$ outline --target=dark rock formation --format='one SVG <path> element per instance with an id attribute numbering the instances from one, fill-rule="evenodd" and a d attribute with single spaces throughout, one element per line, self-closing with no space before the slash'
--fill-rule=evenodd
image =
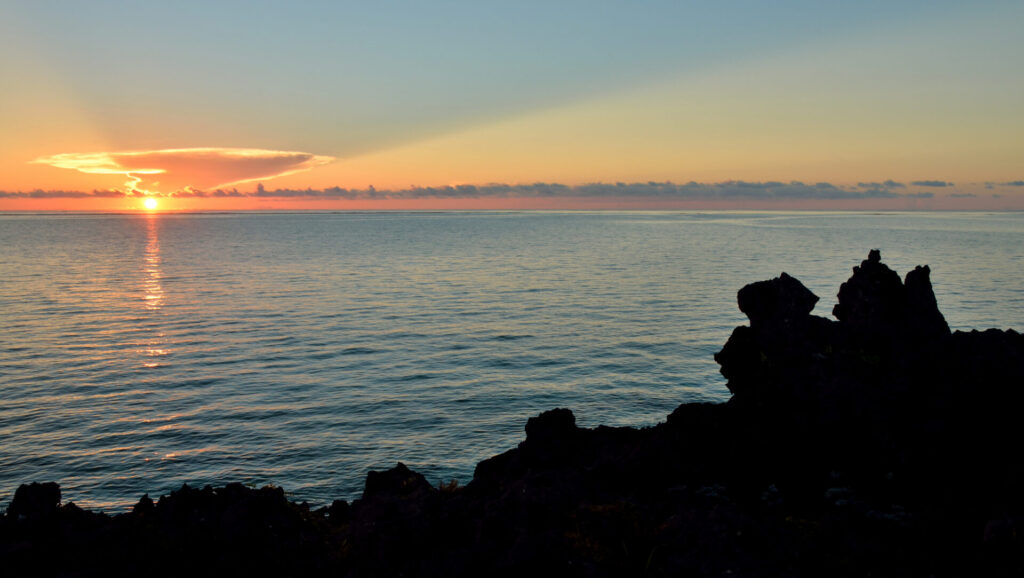
<path id="1" fill-rule="evenodd" d="M 431 491 L 432 487 L 423 475 L 411 471 L 403 463 L 398 463 L 396 467 L 383 472 L 372 471 L 368 473 L 365 485 L 363 499 L 371 499 L 381 497 L 401 497 Z"/>
<path id="2" fill-rule="evenodd" d="M 0 523 L 0 563 L 5 575 L 238 575 L 429 576 L 554 574 L 572 576 L 1016 576 L 1024 574 L 1024 457 L 1019 424 L 1024 398 L 1024 337 L 1013 331 L 951 332 L 936 305 L 927 267 L 916 267 L 902 282 L 874 250 L 840 289 L 833 320 L 810 314 L 818 298 L 788 274 L 742 288 L 737 301 L 751 325 L 737 328 L 716 358 L 734 396 L 727 404 L 681 404 L 663 423 L 651 428 L 578 428 L 569 409 L 554 409 L 529 420 L 520 446 L 479 463 L 469 485 L 435 487 L 404 465 L 368 474 L 363 498 L 316 510 L 289 502 L 280 488 L 182 488 L 154 502 L 145 495 L 130 513 L 112 516 L 87 512 L 61 501 L 57 484 L 22 485 Z"/>
<path id="3" fill-rule="evenodd" d="M 34 482 L 30 484 L 23 484 L 17 489 L 11 503 L 6 512 L 7 516 L 16 518 L 20 520 L 45 518 L 56 514 L 61 503 L 61 493 L 59 485 L 53 482 L 41 483 Z"/>

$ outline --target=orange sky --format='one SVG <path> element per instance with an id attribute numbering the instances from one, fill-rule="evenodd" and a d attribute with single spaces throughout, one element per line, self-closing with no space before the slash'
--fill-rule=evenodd
<path id="1" fill-rule="evenodd" d="M 212 33 L 181 44 L 182 14 L 155 6 L 120 7 L 101 2 L 87 12 L 55 11 L 35 2 L 13 5 L 0 23 L 5 42 L 0 64 L 7 88 L 0 97 L 0 210 L 139 210 L 144 196 L 158 196 L 161 210 L 366 209 L 937 209 L 1024 210 L 1024 41 L 1016 25 L 1024 19 L 1024 5 L 1002 2 L 914 2 L 834 8 L 791 2 L 745 10 L 656 2 L 643 11 L 625 3 L 585 14 L 562 7 L 547 9 L 539 20 L 531 3 L 501 9 L 466 6 L 422 12 L 414 3 L 398 14 L 366 6 L 344 15 L 327 6 L 299 14 L 279 5 L 241 14 L 196 2 L 192 9 L 206 11 L 200 27 Z M 444 192 L 443 187 L 509 184 L 510 188 L 471 195 Z M 539 183 L 565 186 L 558 193 L 539 195 L 516 190 Z M 595 183 L 630 185 L 597 195 L 573 188 Z M 681 188 L 652 195 L 644 183 L 674 183 Z M 737 182 L 781 185 L 764 187 L 729 185 Z M 342 195 L 323 193 L 335 187 L 351 190 Z M 355 26 L 359 19 L 388 26 Z"/>

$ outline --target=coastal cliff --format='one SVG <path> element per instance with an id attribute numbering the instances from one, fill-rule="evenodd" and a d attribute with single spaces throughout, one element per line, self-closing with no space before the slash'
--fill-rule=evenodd
<path id="1" fill-rule="evenodd" d="M 572 576 L 680 576 L 1016 576 L 1024 573 L 1024 454 L 1020 450 L 1020 420 L 1024 404 L 1024 336 L 1012 330 L 951 332 L 937 306 L 927 267 L 918 267 L 901 279 L 873 250 L 840 288 L 832 319 L 810 314 L 819 298 L 789 274 L 744 286 L 736 298 L 750 325 L 737 327 L 716 357 L 733 397 L 725 404 L 681 404 L 663 423 L 649 428 L 579 428 L 570 409 L 554 409 L 527 420 L 525 441 L 509 451 L 480 462 L 468 485 L 435 487 L 403 465 L 368 474 L 362 498 L 317 509 L 291 502 L 280 487 L 184 487 L 155 501 L 144 495 L 129 514 L 106 515 L 63 503 L 57 483 L 21 485 L 0 521 L 0 571 L 5 575 L 246 575 L 417 576 L 558 574 Z"/>

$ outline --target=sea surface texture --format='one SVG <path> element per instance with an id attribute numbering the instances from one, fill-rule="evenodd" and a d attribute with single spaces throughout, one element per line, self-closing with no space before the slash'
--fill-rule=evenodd
<path id="1" fill-rule="evenodd" d="M 953 329 L 1024 327 L 1024 215 L 1010 213 L 525 213 L 334 213 L 143 215 L 0 215 L 0 505 L 6 505 L 20 483 L 52 480 L 61 483 L 66 502 L 118 512 L 147 492 L 155 496 L 181 486 L 239 482 L 282 485 L 292 498 L 318 505 L 359 496 L 367 472 L 403 462 L 435 483 L 470 480 L 475 462 L 518 444 L 527 418 L 552 407 L 571 407 L 581 425 L 652 426 L 684 401 L 725 401 L 729 395 L 712 356 L 744 319 L 734 297 L 742 285 L 788 272 L 821 297 L 814 313 L 829 317 L 839 286 L 873 247 L 901 276 L 918 264 L 930 264 L 938 303 Z"/>

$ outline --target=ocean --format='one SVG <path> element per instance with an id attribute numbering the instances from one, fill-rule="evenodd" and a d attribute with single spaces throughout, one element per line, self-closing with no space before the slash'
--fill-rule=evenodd
<path id="1" fill-rule="evenodd" d="M 814 313 L 829 317 L 839 286 L 874 247 L 901 276 L 918 264 L 930 264 L 938 304 L 953 329 L 1024 327 L 1024 213 L 491 212 L 397 213 L 305 213 L 107 214 L 0 214 L 0 508 L 22 482 L 59 481 L 66 501 L 111 512 L 122 511 L 146 492 L 155 497 L 181 486 L 234 482 L 282 485 L 291 499 L 319 505 L 360 496 L 367 471 L 404 463 L 434 483 L 469 482 L 476 462 L 516 446 L 528 418 L 551 407 L 570 407 L 581 426 L 650 426 L 684 402 L 728 400 L 729 393 L 712 357 L 745 318 L 736 306 L 736 292 L 746 284 L 789 272 L 821 298 Z"/>

